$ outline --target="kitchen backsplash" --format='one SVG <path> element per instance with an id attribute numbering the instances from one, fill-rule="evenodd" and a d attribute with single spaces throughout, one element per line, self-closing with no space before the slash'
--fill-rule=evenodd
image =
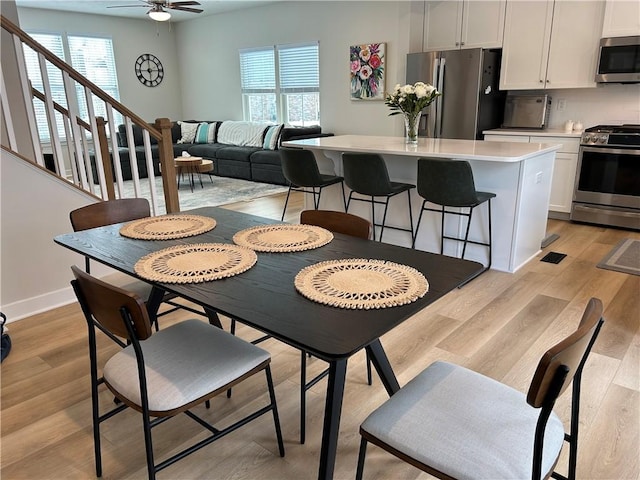
<path id="1" fill-rule="evenodd" d="M 625 123 L 640 124 L 640 84 L 605 84 L 594 88 L 584 89 L 548 90 L 543 92 L 552 95 L 552 109 L 550 113 L 549 128 L 562 128 L 567 120 L 581 121 L 585 128 L 601 124 L 620 124 Z"/>

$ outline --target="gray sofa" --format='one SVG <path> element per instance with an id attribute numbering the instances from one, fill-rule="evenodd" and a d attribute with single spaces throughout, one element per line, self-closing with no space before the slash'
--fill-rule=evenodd
<path id="1" fill-rule="evenodd" d="M 222 122 L 218 121 L 200 121 L 190 120 L 186 123 L 216 123 L 216 133 L 212 143 L 178 143 L 182 136 L 181 127 L 178 122 L 174 122 L 171 131 L 172 135 L 174 156 L 180 156 L 185 151 L 191 155 L 213 160 L 214 166 L 213 175 L 238 178 L 260 182 L 286 185 L 287 183 L 282 173 L 279 146 L 283 141 L 329 136 L 334 134 L 322 133 L 320 126 L 300 127 L 292 127 L 286 126 L 282 128 L 276 149 L 272 150 L 259 147 L 231 145 L 217 142 L 217 132 Z M 125 124 L 118 126 L 118 134 L 119 155 L 124 179 L 128 181 L 132 178 Z M 133 125 L 133 136 L 140 178 L 147 178 L 147 169 L 144 154 L 143 134 L 141 127 Z M 160 175 L 160 166 L 157 141 L 152 138 L 150 142 L 155 175 Z M 94 173 L 94 181 L 98 181 Z"/>

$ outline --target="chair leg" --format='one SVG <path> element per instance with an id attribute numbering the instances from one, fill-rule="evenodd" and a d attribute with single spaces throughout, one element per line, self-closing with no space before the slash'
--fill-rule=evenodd
<path id="1" fill-rule="evenodd" d="M 92 404 L 93 424 L 94 446 L 96 476 L 101 478 L 102 474 L 101 449 L 100 433 L 100 429 L 98 390 L 97 383 L 92 380 Z"/>
<path id="2" fill-rule="evenodd" d="M 344 186 L 344 182 L 341 182 L 342 194 L 343 203 L 345 208 L 345 214 L 347 211 L 347 204 L 346 199 Z"/>
<path id="3" fill-rule="evenodd" d="M 301 352 L 300 379 L 300 444 L 304 444 L 306 439 L 306 353 L 303 349 Z"/>
<path id="4" fill-rule="evenodd" d="M 442 256 L 443 252 L 444 239 L 445 231 L 444 229 L 445 225 L 445 208 L 446 207 L 442 206 L 441 213 L 441 244 L 440 253 Z"/>
<path id="5" fill-rule="evenodd" d="M 292 186 L 290 183 L 289 187 L 285 201 L 285 202 L 281 218 L 281 221 L 284 221 L 284 219 L 288 202 L 292 188 Z"/>
<path id="6" fill-rule="evenodd" d="M 487 267 L 488 270 L 491 266 L 492 262 L 492 229 L 491 208 L 491 198 L 489 198 L 488 201 L 488 208 L 489 236 L 488 246 L 489 250 L 489 259 Z"/>
<path id="7" fill-rule="evenodd" d="M 409 216 L 410 222 L 410 229 L 411 231 L 410 234 L 413 241 L 413 230 L 414 232 L 413 225 L 413 216 L 412 212 L 411 195 L 411 191 L 407 189 L 408 199 Z"/>
<path id="8" fill-rule="evenodd" d="M 350 203 L 352 199 L 353 192 L 352 190 L 349 194 L 348 199 L 346 204 L 345 213 L 348 213 L 348 209 L 350 205 Z M 374 234 L 374 238 L 375 240 L 375 236 Z"/>
<path id="9" fill-rule="evenodd" d="M 463 249 L 461 258 L 464 259 L 466 248 L 468 241 L 468 237 L 470 229 L 471 221 L 472 219 L 473 207 L 470 207 L 468 218 L 468 221 L 466 229 L 464 241 L 463 245 Z"/>
<path id="10" fill-rule="evenodd" d="M 356 480 L 362 480 L 363 474 L 364 464 L 366 455 L 367 443 L 368 443 L 366 439 L 362 438 L 361 440 L 358 459 L 356 475 Z"/>
<path id="11" fill-rule="evenodd" d="M 373 234 L 373 238 L 374 242 L 376 240 L 375 227 L 376 227 L 375 220 L 375 205 L 374 198 L 375 197 L 371 196 L 371 203 L 372 217 L 371 224 L 372 222 Z M 380 240 L 381 242 L 382 233 L 380 236 Z"/>
<path id="12" fill-rule="evenodd" d="M 317 196 L 317 202 L 316 200 L 315 191 L 315 187 L 313 187 L 314 195 L 314 201 L 315 209 L 318 210 L 320 206 L 320 199 L 322 191 L 322 187 L 319 187 L 319 190 Z"/>
<path id="13" fill-rule="evenodd" d="M 423 200 L 418 219 L 412 243 L 412 248 L 415 248 L 415 245 L 419 229 L 421 223 L 421 219 L 424 211 L 425 203 L 426 205 L 426 200 Z"/>
<path id="14" fill-rule="evenodd" d="M 379 241 L 382 242 L 383 231 L 384 231 L 386 221 L 386 217 L 388 209 L 390 198 L 391 197 L 387 196 L 386 199 L 385 205 L 382 222 L 380 236 Z M 372 200 L 373 202 L 373 198 L 372 196 Z"/>
<path id="15" fill-rule="evenodd" d="M 142 413 L 143 419 L 143 426 L 145 443 L 145 447 L 149 480 L 155 480 L 155 469 L 153 449 L 151 433 L 151 427 L 149 418 L 148 413 L 144 412 Z"/>
<path id="16" fill-rule="evenodd" d="M 284 457 L 285 454 L 283 441 L 278 412 L 277 405 L 273 383 L 272 374 L 271 376 L 270 366 L 267 366 L 265 369 L 270 399 L 272 410 L 278 445 L 280 457 Z"/>

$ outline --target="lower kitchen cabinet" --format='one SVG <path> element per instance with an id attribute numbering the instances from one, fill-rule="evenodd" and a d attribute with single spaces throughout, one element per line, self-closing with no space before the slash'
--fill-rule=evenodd
<path id="1" fill-rule="evenodd" d="M 517 142 L 534 143 L 561 144 L 563 148 L 556 152 L 549 205 L 549 216 L 553 218 L 568 219 L 571 208 L 577 166 L 580 141 L 579 133 L 571 136 L 505 134 L 498 132 L 485 132 L 485 141 Z"/>

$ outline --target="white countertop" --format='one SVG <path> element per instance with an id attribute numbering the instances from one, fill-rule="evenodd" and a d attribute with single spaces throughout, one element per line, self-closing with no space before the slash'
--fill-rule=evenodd
<path id="1" fill-rule="evenodd" d="M 582 131 L 574 131 L 567 133 L 563 128 L 545 129 L 541 130 L 537 129 L 527 129 L 505 128 L 501 128 L 499 129 L 485 130 L 482 134 L 513 135 L 522 135 L 540 137 L 540 136 L 561 137 L 580 138 L 582 134 Z"/>
<path id="2" fill-rule="evenodd" d="M 339 135 L 339 136 L 315 138 L 282 142 L 283 147 L 294 147 L 315 150 L 325 150 L 347 152 L 367 152 L 383 154 L 419 157 L 427 156 L 435 158 L 444 158 L 501 162 L 519 162 L 535 156 L 559 150 L 562 146 L 553 144 L 501 142 L 494 142 L 470 140 L 420 138 L 417 146 L 406 145 L 404 137 L 369 136 L 361 135 Z"/>

